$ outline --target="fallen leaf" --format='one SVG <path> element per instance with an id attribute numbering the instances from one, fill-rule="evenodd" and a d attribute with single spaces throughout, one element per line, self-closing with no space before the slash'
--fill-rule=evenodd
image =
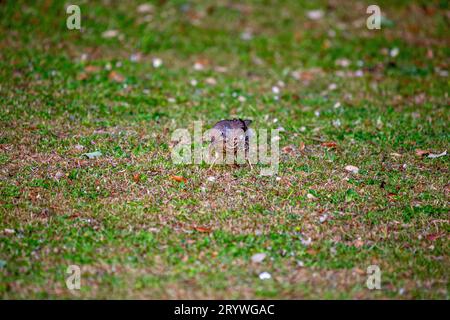
<path id="1" fill-rule="evenodd" d="M 394 202 L 396 201 L 395 197 L 398 195 L 394 193 L 388 193 L 387 196 L 390 202 Z"/>
<path id="2" fill-rule="evenodd" d="M 335 148 L 337 147 L 337 143 L 335 142 L 323 142 L 321 145 L 321 146 L 329 148 Z"/>
<path id="3" fill-rule="evenodd" d="M 94 151 L 96 152 L 84 153 L 83 156 L 85 156 L 89 159 L 94 159 L 99 157 L 103 154 L 102 153 L 98 151 Z"/>
<path id="4" fill-rule="evenodd" d="M 119 83 L 124 81 L 125 79 L 125 77 L 119 73 L 115 71 L 111 71 L 108 76 L 109 79 L 116 82 L 120 82 Z"/>
<path id="5" fill-rule="evenodd" d="M 88 74 L 84 72 L 81 73 L 77 75 L 77 80 L 82 81 L 87 79 L 88 78 Z"/>
<path id="6" fill-rule="evenodd" d="M 84 68 L 85 73 L 86 72 L 88 73 L 92 73 L 99 72 L 100 71 L 100 67 L 92 65 L 89 65 Z"/>
<path id="7" fill-rule="evenodd" d="M 430 152 L 431 151 L 427 150 L 416 149 L 415 151 L 416 155 L 420 156 L 424 156 L 429 154 Z"/>
<path id="8" fill-rule="evenodd" d="M 354 242 L 354 246 L 358 248 L 363 246 L 364 244 L 365 243 L 361 240 L 359 239 Z"/>
<path id="9" fill-rule="evenodd" d="M 439 238 L 443 236 L 440 234 L 436 234 L 436 233 L 434 234 L 430 234 L 426 236 L 427 240 L 432 241 L 434 241 Z"/>
<path id="10" fill-rule="evenodd" d="M 175 181 L 180 182 L 187 183 L 187 179 L 181 176 L 170 176 L 170 180 L 171 179 Z"/>
<path id="11" fill-rule="evenodd" d="M 140 181 L 140 175 L 141 174 L 137 173 L 133 175 L 133 181 L 137 183 Z"/>
<path id="12" fill-rule="evenodd" d="M 68 217 L 71 219 L 79 218 L 80 216 L 80 214 L 79 213 L 75 213 L 71 215 Z"/>
<path id="13" fill-rule="evenodd" d="M 299 151 L 303 151 L 305 148 L 305 143 L 304 142 L 300 142 Z"/>
<path id="14" fill-rule="evenodd" d="M 294 146 L 290 145 L 288 146 L 286 146 L 282 148 L 282 152 L 287 154 L 291 154 L 291 155 L 295 153 L 295 149 Z"/>
<path id="15" fill-rule="evenodd" d="M 194 229 L 199 232 L 204 233 L 209 233 L 213 230 L 211 228 L 205 227 L 201 227 L 195 226 Z"/>

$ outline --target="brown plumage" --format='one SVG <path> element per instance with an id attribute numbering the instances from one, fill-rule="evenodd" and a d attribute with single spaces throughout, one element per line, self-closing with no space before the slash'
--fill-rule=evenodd
<path id="1" fill-rule="evenodd" d="M 245 149 L 245 155 L 246 157 L 249 149 L 249 126 L 252 121 L 251 120 L 233 119 L 231 120 L 222 120 L 216 123 L 213 128 L 211 139 L 211 147 L 217 151 L 221 151 L 224 156 L 227 152 L 231 152 L 236 156 L 239 147 L 244 145 Z"/>

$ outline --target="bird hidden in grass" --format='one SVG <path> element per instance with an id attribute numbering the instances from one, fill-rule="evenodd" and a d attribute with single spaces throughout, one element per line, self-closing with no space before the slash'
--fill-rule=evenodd
<path id="1" fill-rule="evenodd" d="M 251 167 L 251 162 L 248 161 L 249 141 L 251 131 L 249 127 L 252 121 L 253 120 L 232 119 L 230 120 L 221 120 L 214 125 L 211 131 L 210 150 L 210 154 L 214 154 L 214 159 L 212 165 L 219 159 L 223 159 L 221 158 L 226 155 L 226 164 L 243 163 L 246 159 Z"/>

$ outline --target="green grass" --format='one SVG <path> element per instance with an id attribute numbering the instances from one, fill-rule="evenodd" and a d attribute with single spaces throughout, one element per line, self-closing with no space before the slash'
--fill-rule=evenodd
<path id="1" fill-rule="evenodd" d="M 448 4 L 442 1 L 380 1 L 381 10 L 392 21 L 379 30 L 365 29 L 367 1 L 355 5 L 345 1 L 329 6 L 325 2 L 287 1 L 247 1 L 242 4 L 176 1 L 154 2 L 152 13 L 138 13 L 138 1 L 114 1 L 108 6 L 95 1 L 81 2 L 82 31 L 66 30 L 65 1 L 4 1 L 0 3 L 0 264 L 0 297 L 6 299 L 29 298 L 274 298 L 279 299 L 302 298 L 348 299 L 363 298 L 448 299 L 449 279 L 449 156 L 433 159 L 415 154 L 417 149 L 438 153 L 449 149 L 449 128 L 448 73 Z M 216 121 L 231 117 L 251 118 L 253 129 L 282 127 L 280 147 L 292 146 L 293 152 L 282 148 L 278 178 L 259 176 L 261 165 L 245 166 L 174 165 L 171 160 L 171 134 L 177 127 L 192 130 L 194 121 L 204 120 L 204 129 L 210 128 Z M 70 292 L 65 285 L 68 265 L 80 265 L 82 272 L 82 290 Z M 366 289 L 367 267 L 376 264 L 382 270 L 382 290 Z M 315 9 L 324 9 L 325 16 L 316 22 L 308 19 L 306 12 Z M 102 37 L 103 31 L 117 29 L 120 35 L 109 40 Z M 250 261 L 255 253 L 267 254 L 260 264 Z M 87 159 L 82 153 L 101 151 L 99 159 Z M 358 174 L 346 172 L 345 165 L 358 166 Z M 162 58 L 163 66 L 154 69 L 152 58 Z M 263 281 L 257 276 L 266 270 L 273 278 Z M 180 184 L 169 177 L 182 175 L 188 182 Z M 194 70 L 195 62 L 204 62 L 205 70 Z M 348 68 L 335 63 L 340 59 L 349 59 Z M 244 31 L 251 31 L 251 40 L 240 38 Z M 336 148 L 325 148 L 323 142 L 336 142 Z M 400 53 L 393 58 L 388 52 L 397 47 Z M 111 80 L 111 70 L 124 79 Z M 273 85 L 281 88 L 277 98 L 272 91 Z M 132 54 L 140 54 L 140 61 L 131 61 Z"/>

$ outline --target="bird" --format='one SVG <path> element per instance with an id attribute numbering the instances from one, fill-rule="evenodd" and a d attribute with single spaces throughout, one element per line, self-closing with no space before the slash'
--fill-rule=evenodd
<path id="1" fill-rule="evenodd" d="M 233 160 L 237 155 L 240 148 L 244 147 L 245 152 L 245 156 L 251 167 L 251 164 L 247 157 L 249 150 L 249 139 L 251 131 L 249 127 L 253 120 L 245 119 L 232 119 L 230 120 L 220 120 L 213 126 L 211 131 L 210 150 L 215 152 L 216 155 L 211 167 L 218 158 L 218 153 L 222 153 L 222 155 L 229 153 L 233 153 Z"/>

